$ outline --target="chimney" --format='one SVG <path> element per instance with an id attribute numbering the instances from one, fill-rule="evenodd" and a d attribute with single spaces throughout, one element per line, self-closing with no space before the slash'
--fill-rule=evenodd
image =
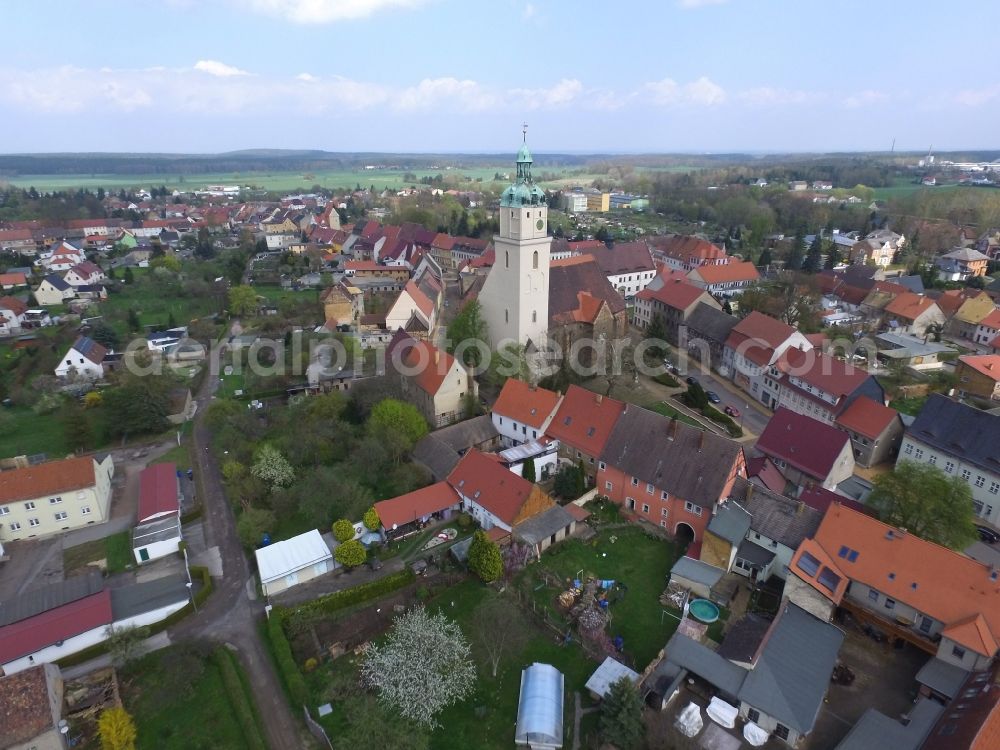
<path id="1" fill-rule="evenodd" d="M 600 394 L 595 394 L 595 399 L 597 404 L 601 404 L 603 400 L 603 396 Z"/>
<path id="2" fill-rule="evenodd" d="M 698 446 L 698 450 L 699 454 L 703 450 L 705 438 L 705 431 L 700 429 L 699 433 Z"/>
<path id="3" fill-rule="evenodd" d="M 751 501 L 754 490 L 754 486 L 752 482 L 747 481 L 745 491 L 745 502 L 748 503 Z"/>
<path id="4" fill-rule="evenodd" d="M 668 426 L 668 440 L 673 441 L 676 435 L 677 429 L 677 420 L 676 416 L 671 416 Z"/>
<path id="5" fill-rule="evenodd" d="M 440 359 L 440 350 L 436 348 L 435 347 L 434 360 L 434 364 L 438 366 Z"/>

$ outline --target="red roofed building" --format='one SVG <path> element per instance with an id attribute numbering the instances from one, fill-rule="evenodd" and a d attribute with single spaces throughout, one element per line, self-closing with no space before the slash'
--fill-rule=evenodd
<path id="1" fill-rule="evenodd" d="M 0 740 L 5 748 L 33 748 L 37 750 L 60 750 L 66 746 L 59 729 L 62 717 L 64 688 L 59 666 L 53 664 L 41 664 L 11 675 L 0 677 Z"/>
<path id="2" fill-rule="evenodd" d="M 85 261 L 77 264 L 67 271 L 63 278 L 71 286 L 75 288 L 80 286 L 95 284 L 105 279 L 105 274 L 99 266 L 90 261 Z"/>
<path id="3" fill-rule="evenodd" d="M 1000 336 L 1000 308 L 990 313 L 979 322 L 974 339 L 976 343 L 997 348 L 993 344 Z"/>
<path id="4" fill-rule="evenodd" d="M 0 290 L 6 291 L 27 285 L 27 278 L 24 272 L 15 272 L 13 273 L 0 273 Z"/>
<path id="5" fill-rule="evenodd" d="M 681 271 L 669 271 L 664 269 L 641 291 L 635 297 L 633 324 L 643 329 L 648 328 L 655 316 L 659 315 L 665 327 L 667 340 L 676 346 L 678 342 L 679 330 L 700 302 L 718 310 L 722 309 L 721 305 L 706 291 L 690 283 Z"/>
<path id="6" fill-rule="evenodd" d="M 967 355 L 959 357 L 955 372 L 958 382 L 958 389 L 961 396 L 973 396 L 1000 402 L 1000 354 L 988 354 L 986 355 Z"/>
<path id="7" fill-rule="evenodd" d="M 150 465 L 140 473 L 140 485 L 137 518 L 137 522 L 141 523 L 165 516 L 179 515 L 181 494 L 178 480 L 176 464 L 172 463 Z"/>
<path id="8" fill-rule="evenodd" d="M 562 399 L 561 394 L 526 383 L 516 378 L 508 378 L 492 408 L 491 416 L 493 424 L 501 436 L 501 446 L 506 447 L 520 445 L 543 437 Z"/>
<path id="9" fill-rule="evenodd" d="M 768 408 L 776 408 L 779 402 L 781 372 L 776 363 L 781 355 L 791 347 L 805 351 L 811 349 L 812 345 L 805 336 L 794 328 L 770 316 L 754 311 L 732 328 L 723 348 L 723 367 L 728 370 L 735 384 Z"/>
<path id="10" fill-rule="evenodd" d="M 800 491 L 811 485 L 818 485 L 831 491 L 841 482 L 852 476 L 855 464 L 849 436 L 836 428 L 780 406 L 776 411 L 757 441 L 756 449 L 774 462 L 788 481 L 796 485 Z"/>
<path id="11" fill-rule="evenodd" d="M 730 297 L 740 294 L 748 287 L 759 281 L 759 274 L 753 263 L 746 261 L 714 265 L 704 265 L 696 267 L 687 274 L 691 283 L 718 297 Z"/>
<path id="12" fill-rule="evenodd" d="M 898 452 L 904 429 L 899 413 L 879 400 L 874 400 L 866 395 L 861 395 L 855 399 L 837 417 L 834 423 L 836 427 L 847 432 L 850 437 L 856 463 L 865 467 L 871 467 L 894 459 Z"/>
<path id="13" fill-rule="evenodd" d="M 418 408 L 433 428 L 444 426 L 459 420 L 466 413 L 466 398 L 478 399 L 478 384 L 464 366 L 449 353 L 436 347 L 427 341 L 415 339 L 403 330 L 398 330 L 387 348 L 387 367 L 398 376 L 404 399 L 413 404 Z"/>
<path id="14" fill-rule="evenodd" d="M 829 619 L 838 607 L 851 613 L 859 623 L 872 623 L 883 632 L 905 640 L 944 661 L 967 670 L 984 670 L 1000 653 L 1000 586 L 995 568 L 891 526 L 839 504 L 831 504 L 813 538 L 804 540 L 793 557 L 784 595 L 821 619 Z"/>
<path id="15" fill-rule="evenodd" d="M 393 539 L 411 532 L 423 524 L 439 519 L 445 520 L 450 517 L 451 513 L 460 507 L 461 499 L 452 487 L 445 480 L 423 488 L 392 498 L 375 503 L 374 507 L 389 539 Z"/>
<path id="16" fill-rule="evenodd" d="M 945 315 L 933 300 L 925 295 L 908 292 L 897 296 L 884 307 L 884 323 L 897 333 L 906 333 L 916 336 L 923 336 L 931 325 L 944 327 L 946 320 Z"/>
<path id="17" fill-rule="evenodd" d="M 463 510 L 469 513 L 486 531 L 498 527 L 510 532 L 518 524 L 555 506 L 554 502 L 541 488 L 512 472 L 494 458 L 473 449 L 466 453 L 451 472 L 447 481 L 461 498 Z"/>
<path id="18" fill-rule="evenodd" d="M 733 260 L 725 251 L 704 239 L 696 236 L 672 235 L 652 237 L 649 240 L 654 257 L 670 268 L 687 272 L 704 265 L 723 265 Z"/>
<path id="19" fill-rule="evenodd" d="M 576 463 L 582 463 L 591 486 L 596 480 L 599 457 L 602 453 L 616 423 L 626 406 L 623 402 L 597 394 L 572 384 L 568 389 L 547 430 L 548 436 L 560 441 L 559 452 L 560 458 Z"/>
<path id="20" fill-rule="evenodd" d="M 865 370 L 855 366 L 852 361 L 834 358 L 815 348 L 804 350 L 792 347 L 787 349 L 775 363 L 780 375 L 779 405 L 829 424 L 860 395 L 868 395 L 872 400 L 884 401 L 884 391 L 875 378 Z"/>

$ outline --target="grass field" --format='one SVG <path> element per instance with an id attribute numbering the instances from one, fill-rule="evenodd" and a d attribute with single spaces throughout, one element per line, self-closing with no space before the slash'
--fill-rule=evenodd
<path id="1" fill-rule="evenodd" d="M 209 296 L 187 297 L 180 298 L 166 295 L 156 287 L 151 276 L 151 269 L 133 269 L 134 282 L 130 284 L 122 284 L 119 290 L 109 293 L 108 299 L 91 309 L 106 317 L 108 323 L 121 335 L 127 334 L 127 316 L 129 308 L 135 310 L 142 325 L 154 325 L 166 327 L 172 314 L 177 325 L 184 325 L 195 319 L 217 312 L 216 301 Z M 128 339 L 123 339 L 122 344 L 126 343 Z"/>
<path id="2" fill-rule="evenodd" d="M 64 571 L 67 575 L 86 569 L 89 563 L 104 559 L 109 573 L 115 573 L 122 572 L 135 564 L 132 549 L 130 531 L 124 531 L 104 538 L 67 548 L 63 551 L 64 563 Z"/>
<path id="3" fill-rule="evenodd" d="M 966 190 L 978 189 L 971 186 L 962 186 L 955 184 L 946 184 L 934 186 L 925 186 L 919 183 L 914 183 L 910 180 L 905 178 L 897 178 L 892 186 L 874 188 L 874 195 L 876 200 L 883 200 L 902 197 L 923 191 L 943 191 Z"/>
<path id="4" fill-rule="evenodd" d="M 63 457 L 69 452 L 66 443 L 63 425 L 57 413 L 37 415 L 29 407 L 0 407 L 0 457 L 46 453 L 50 458 Z"/>
<path id="5" fill-rule="evenodd" d="M 235 172 L 186 175 L 160 173 L 133 175 L 108 174 L 72 175 L 22 175 L 0 179 L 18 188 L 34 187 L 42 192 L 60 189 L 97 188 L 113 189 L 146 188 L 163 185 L 169 189 L 192 190 L 215 184 L 238 185 L 274 191 L 307 191 L 315 185 L 332 189 L 376 186 L 377 191 L 386 188 L 398 188 L 415 183 L 403 180 L 407 172 L 418 177 L 433 177 L 439 174 L 443 176 L 443 188 L 477 185 L 483 188 L 501 189 L 507 181 L 493 182 L 495 173 L 510 174 L 513 170 L 512 162 L 491 166 L 445 170 L 363 170 L 319 170 L 307 173 L 282 171 L 264 172 Z M 539 167 L 535 171 L 561 175 L 555 180 L 542 183 L 546 187 L 564 186 L 571 183 L 589 184 L 597 174 L 571 174 L 569 170 Z"/>

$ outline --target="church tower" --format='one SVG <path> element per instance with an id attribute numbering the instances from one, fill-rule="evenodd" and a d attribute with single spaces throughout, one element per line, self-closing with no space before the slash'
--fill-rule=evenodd
<path id="1" fill-rule="evenodd" d="M 525 125 L 524 142 L 518 153 L 516 163 L 516 181 L 503 192 L 500 202 L 499 234 L 494 237 L 495 261 L 479 295 L 484 318 L 488 324 L 491 343 L 495 348 L 511 340 L 528 347 L 540 348 L 545 340 L 548 328 L 549 272 L 551 239 L 548 234 L 546 197 L 543 190 L 534 183 L 531 175 L 532 157 L 526 143 L 526 129 Z"/>

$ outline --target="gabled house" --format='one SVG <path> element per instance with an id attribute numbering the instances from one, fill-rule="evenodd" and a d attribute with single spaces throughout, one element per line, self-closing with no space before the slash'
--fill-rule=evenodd
<path id="1" fill-rule="evenodd" d="M 20 332 L 24 322 L 24 316 L 28 309 L 27 303 L 15 297 L 5 296 L 0 298 L 0 336 L 8 336 Z"/>
<path id="2" fill-rule="evenodd" d="M 611 284 L 626 300 L 630 300 L 647 286 L 656 273 L 656 268 L 647 243 L 640 241 L 618 243 L 610 248 L 603 244 L 583 251 L 586 255 L 592 256 L 605 274 Z"/>
<path id="3" fill-rule="evenodd" d="M 408 281 L 386 314 L 386 327 L 390 330 L 402 329 L 416 337 L 423 337 L 432 335 L 436 325 L 443 293 L 441 283 L 430 273 L 424 273 L 420 277 Z"/>
<path id="4" fill-rule="evenodd" d="M 996 348 L 1000 347 L 993 344 L 1000 339 L 1000 309 L 995 309 L 977 323 L 976 332 L 974 338 L 975 343 Z"/>
<path id="5" fill-rule="evenodd" d="M 27 286 L 27 275 L 21 271 L 14 272 L 0 273 L 0 290 L 4 291 L 8 291 L 22 287 Z"/>
<path id="6" fill-rule="evenodd" d="M 915 420 L 906 430 L 897 462 L 911 461 L 936 465 L 950 476 L 958 477 L 969 485 L 973 496 L 973 507 L 976 515 L 994 526 L 1000 526 L 1000 457 L 996 451 L 1000 441 L 1000 416 L 986 412 L 950 399 L 940 394 L 931 394 Z"/>
<path id="7" fill-rule="evenodd" d="M 667 235 L 648 238 L 655 259 L 671 269 L 687 272 L 704 265 L 723 265 L 734 260 L 722 249 L 702 237 L 679 235 Z"/>
<path id="8" fill-rule="evenodd" d="M 932 326 L 942 330 L 946 322 L 946 318 L 935 302 L 927 296 L 907 292 L 899 295 L 884 307 L 884 320 L 886 325 L 895 332 L 919 336 L 923 336 Z"/>
<path id="9" fill-rule="evenodd" d="M 985 291 L 968 288 L 958 290 L 947 290 L 941 293 L 936 299 L 936 303 L 948 320 L 945 331 L 951 335 L 960 338 L 974 341 L 979 323 L 996 309 L 990 296 Z"/>
<path id="10" fill-rule="evenodd" d="M 33 292 L 38 305 L 45 306 L 60 305 L 76 296 L 74 288 L 59 276 L 55 274 L 50 274 L 42 279 L 39 285 Z"/>
<path id="11" fill-rule="evenodd" d="M 748 261 L 726 263 L 722 265 L 702 265 L 691 270 L 688 274 L 688 278 L 692 284 L 707 291 L 716 297 L 732 297 L 740 294 L 747 288 L 758 282 L 760 278 L 759 274 L 754 264 Z"/>
<path id="12" fill-rule="evenodd" d="M 543 437 L 562 400 L 561 394 L 536 386 L 531 385 L 516 378 L 508 378 L 491 410 L 491 418 L 494 426 L 501 437 L 501 445 L 506 448 L 531 442 Z"/>
<path id="13" fill-rule="evenodd" d="M 830 425 L 781 407 L 776 411 L 757 441 L 756 450 L 768 457 L 777 465 L 787 480 L 796 486 L 798 493 L 815 484 L 831 491 L 840 483 L 852 476 L 855 466 L 854 458 L 848 434 Z"/>
<path id="14" fill-rule="evenodd" d="M 487 531 L 497 528 L 508 533 L 513 531 L 517 525 L 555 506 L 554 502 L 541 488 L 510 471 L 493 457 L 472 449 L 462 457 L 449 476 L 447 482 L 460 497 L 463 510 L 468 513 Z"/>
<path id="15" fill-rule="evenodd" d="M 589 486 L 594 486 L 598 470 L 597 462 L 604 450 L 615 424 L 626 407 L 624 402 L 597 394 L 575 385 L 570 385 L 547 429 L 546 433 L 549 437 L 559 441 L 559 458 L 564 461 L 583 466 Z"/>
<path id="16" fill-rule="evenodd" d="M 732 328 L 723 350 L 723 366 L 735 384 L 768 408 L 776 408 L 779 402 L 781 374 L 776 362 L 786 350 L 792 347 L 805 351 L 813 348 L 812 343 L 801 333 L 791 326 L 755 310 Z"/>
<path id="17" fill-rule="evenodd" d="M 446 520 L 461 508 L 461 498 L 448 482 L 444 480 L 396 497 L 376 502 L 374 506 L 382 525 L 383 532 L 388 540 L 397 539 L 419 530 L 421 525 L 438 520 Z"/>
<path id="18" fill-rule="evenodd" d="M 387 366 L 397 377 L 404 397 L 418 408 L 433 428 L 445 426 L 461 419 L 466 409 L 466 398 L 478 398 L 478 384 L 463 364 L 446 351 L 440 349 L 427 341 L 415 339 L 399 329 L 387 349 Z"/>
<path id="19" fill-rule="evenodd" d="M 700 304 L 721 311 L 721 306 L 709 293 L 689 282 L 681 272 L 665 272 L 661 270 L 646 288 L 636 294 L 634 302 L 633 324 L 642 329 L 647 329 L 658 315 L 664 324 L 667 340 L 674 345 L 678 345 L 680 328 Z"/>
<path id="20" fill-rule="evenodd" d="M 715 305 L 698 302 L 686 318 L 683 329 L 683 335 L 678 334 L 678 345 L 697 361 L 709 365 L 714 371 L 719 371 L 723 366 L 725 344 L 733 328 L 738 324 L 739 319 L 726 313 Z"/>
<path id="21" fill-rule="evenodd" d="M 64 281 L 74 288 L 87 285 L 95 285 L 105 279 L 105 275 L 101 268 L 92 262 L 88 261 L 84 261 L 75 265 L 67 271 L 63 278 Z"/>
<path id="22" fill-rule="evenodd" d="M 989 261 L 989 257 L 974 248 L 962 246 L 938 257 L 935 262 L 939 278 L 944 281 L 965 281 L 970 278 L 986 276 Z"/>
<path id="23" fill-rule="evenodd" d="M 871 467 L 895 459 L 899 449 L 904 429 L 899 413 L 879 400 L 874 400 L 866 395 L 860 395 L 835 418 L 834 425 L 847 433 L 850 437 L 856 464 L 865 467 Z"/>
<path id="24" fill-rule="evenodd" d="M 47 254 L 43 255 L 39 262 L 49 273 L 68 271 L 74 266 L 86 260 L 84 251 L 65 241 L 61 241 L 51 247 Z"/>
<path id="25" fill-rule="evenodd" d="M 884 391 L 878 381 L 865 370 L 855 366 L 851 361 L 835 358 L 815 348 L 803 351 L 797 348 L 788 348 L 775 363 L 780 374 L 779 405 L 796 412 L 830 424 L 859 397 L 864 395 L 876 401 L 884 401 Z"/>
<path id="26" fill-rule="evenodd" d="M 573 342 L 582 339 L 613 341 L 624 336 L 627 330 L 627 313 L 624 299 L 609 281 L 597 262 L 590 255 L 581 255 L 550 263 L 548 313 L 549 337 L 560 347 L 565 357 L 570 353 Z M 593 352 L 586 348 L 583 359 Z M 583 361 L 584 366 L 589 366 L 590 361 Z"/>
<path id="27" fill-rule="evenodd" d="M 351 277 L 345 276 L 340 283 L 327 288 L 320 295 L 320 302 L 323 307 L 325 321 L 327 328 L 335 328 L 341 325 L 349 325 L 357 323 L 364 314 L 364 295 L 362 291 L 351 283 Z"/>
<path id="28" fill-rule="evenodd" d="M 295 536 L 257 549 L 255 555 L 263 593 L 269 597 L 280 593 L 292 587 L 309 581 L 333 570 L 335 566 L 332 550 L 318 530 L 314 529 Z"/>
<path id="29" fill-rule="evenodd" d="M 964 397 L 973 396 L 996 401 L 1000 401 L 1000 355 L 995 354 L 987 355 L 968 355 L 959 357 L 955 372 L 958 383 L 959 394 Z"/>
<path id="30" fill-rule="evenodd" d="M 727 497 L 736 478 L 746 474 L 745 459 L 741 445 L 731 440 L 633 405 L 625 405 L 610 432 L 599 457 L 596 489 L 623 507 L 626 513 L 657 525 L 690 542 L 700 541 L 717 504 Z"/>
<path id="31" fill-rule="evenodd" d="M 80 336 L 76 340 L 55 370 L 55 375 L 61 379 L 80 378 L 78 379 L 99 380 L 104 376 L 104 360 L 110 352 L 102 345 L 85 336 Z"/>
<path id="32" fill-rule="evenodd" d="M 831 505 L 813 538 L 803 541 L 793 558 L 783 596 L 821 618 L 829 620 L 838 608 L 848 611 L 859 624 L 871 624 L 883 632 L 902 639 L 948 663 L 966 670 L 984 669 L 1000 654 L 1000 588 L 997 584 L 997 570 L 964 555 L 932 543 L 843 506 Z"/>
<path id="33" fill-rule="evenodd" d="M 178 552 L 182 540 L 181 519 L 181 501 L 182 497 L 176 463 L 153 464 L 141 471 L 139 477 L 139 496 L 137 514 L 137 525 L 133 531 L 133 553 L 138 565 Z"/>
<path id="34" fill-rule="evenodd" d="M 15 750 L 61 750 L 65 745 L 60 729 L 63 706 L 64 685 L 59 666 L 47 662 L 0 678 L 0 737 L 4 743 L 3 747 Z"/>

